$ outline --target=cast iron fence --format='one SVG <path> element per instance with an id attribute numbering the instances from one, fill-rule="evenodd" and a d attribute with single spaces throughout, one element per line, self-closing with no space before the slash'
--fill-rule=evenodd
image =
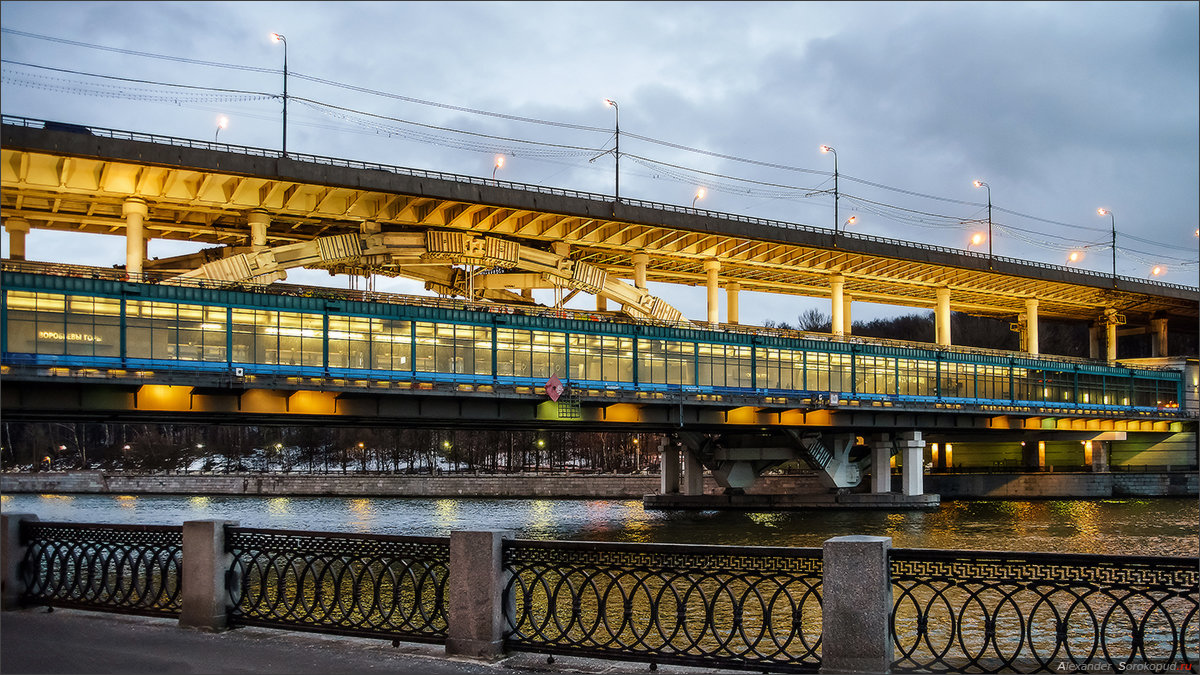
<path id="1" fill-rule="evenodd" d="M 1196 559 L 1064 554 L 894 549 L 890 553 L 894 605 L 892 628 L 897 657 L 893 670 L 932 672 L 1024 672 L 1078 670 L 1105 665 L 1113 672 L 1121 672 L 1131 664 L 1195 664 L 1200 633 L 1198 621 L 1198 564 Z"/>
<path id="2" fill-rule="evenodd" d="M 503 568 L 510 576 L 505 593 L 506 646 L 523 651 L 701 666 L 807 672 L 820 668 L 822 550 L 818 548 L 788 548 L 604 543 L 514 540 L 504 542 Z"/>
<path id="3" fill-rule="evenodd" d="M 226 549 L 234 557 L 226 578 L 233 604 L 230 623 L 420 642 L 444 643 L 447 632 L 447 607 L 446 584 L 449 571 L 449 544 L 447 538 L 439 538 L 309 532 L 226 527 Z"/>
<path id="4" fill-rule="evenodd" d="M 24 581 L 23 604 L 56 607 L 68 607 L 153 616 L 179 616 L 181 607 L 182 526 L 84 524 L 23 521 L 20 528 L 22 543 L 26 548 L 20 571 Z"/>

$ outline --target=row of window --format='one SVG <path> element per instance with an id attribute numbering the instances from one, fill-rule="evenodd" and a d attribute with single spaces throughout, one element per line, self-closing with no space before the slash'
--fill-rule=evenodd
<path id="1" fill-rule="evenodd" d="M 827 352 L 806 348 L 785 348 L 507 328 L 414 320 L 376 318 L 136 300 L 125 300 L 123 337 L 121 300 L 9 290 L 5 295 L 5 350 L 10 353 L 279 366 L 280 370 L 337 369 L 405 373 L 433 373 L 475 378 L 509 377 L 543 381 L 553 374 L 569 381 L 831 392 L 849 394 L 1153 406 L 1173 404 L 1178 398 L 1178 382 L 1173 379 L 1103 375 L 935 360 Z"/>

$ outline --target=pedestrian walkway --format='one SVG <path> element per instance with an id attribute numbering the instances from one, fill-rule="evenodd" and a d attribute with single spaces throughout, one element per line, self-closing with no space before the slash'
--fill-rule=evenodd
<path id="1" fill-rule="evenodd" d="M 514 673 L 652 674 L 648 663 L 629 663 L 557 656 L 550 665 L 544 655 L 518 653 L 491 664 L 446 656 L 441 645 L 402 643 L 395 648 L 390 641 L 251 627 L 216 633 L 178 628 L 176 620 L 74 610 L 38 608 L 0 613 L 0 672 L 4 675 L 58 674 L 67 675 L 217 675 L 234 674 L 327 675 L 367 673 L 388 673 L 394 675 L 503 675 Z M 737 672 L 661 665 L 654 673 L 700 674 Z"/>

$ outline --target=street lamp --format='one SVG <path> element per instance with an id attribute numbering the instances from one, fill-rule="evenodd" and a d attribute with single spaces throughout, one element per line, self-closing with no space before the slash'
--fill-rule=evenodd
<path id="1" fill-rule="evenodd" d="M 985 235 L 981 232 L 977 232 L 972 235 L 968 246 L 968 250 L 972 246 L 981 245 L 985 239 Z"/>
<path id="2" fill-rule="evenodd" d="M 282 151 L 283 155 L 287 156 L 287 148 L 286 144 L 287 138 L 287 105 L 288 101 L 287 88 L 288 73 L 287 60 L 287 42 L 283 35 L 276 33 L 272 33 L 271 36 L 274 41 L 283 43 L 284 52 L 283 71 L 284 78 L 283 85 L 283 120 Z"/>
<path id="3" fill-rule="evenodd" d="M 1068 264 L 1076 263 L 1082 260 L 1084 256 L 1084 252 L 1077 250 L 1073 250 L 1069 252 L 1067 259 Z"/>
<path id="4" fill-rule="evenodd" d="M 988 226 L 988 241 L 989 269 L 991 268 L 993 255 L 992 248 L 992 205 L 990 191 L 990 187 L 986 182 L 979 180 L 975 180 L 973 184 L 976 188 L 983 187 L 987 189 Z"/>
<path id="5" fill-rule="evenodd" d="M 219 132 L 224 129 L 228 127 L 228 118 L 225 116 L 220 116 L 217 121 L 217 126 L 216 131 L 214 137 L 214 142 L 218 141 Z"/>
<path id="6" fill-rule="evenodd" d="M 505 163 L 505 157 L 502 155 L 496 155 L 494 162 L 493 175 L 492 177 L 495 181 L 496 172 L 498 169 L 503 167 Z"/>
<path id="7" fill-rule="evenodd" d="M 847 227 L 856 223 L 857 219 L 857 216 L 852 216 L 844 222 L 842 226 L 843 230 Z"/>
<path id="8" fill-rule="evenodd" d="M 1112 243 L 1111 247 L 1112 253 L 1112 258 L 1113 280 L 1115 285 L 1117 276 L 1116 269 L 1116 239 L 1115 216 L 1110 210 L 1103 208 L 1098 208 L 1097 213 L 1102 216 L 1105 215 L 1109 215 L 1112 226 Z"/>
<path id="9" fill-rule="evenodd" d="M 695 208 L 696 201 L 705 197 L 706 195 L 706 188 L 700 187 L 696 192 L 692 204 L 692 208 Z"/>
<path id="10" fill-rule="evenodd" d="M 1164 265 L 1155 265 L 1151 270 L 1151 276 L 1159 276 L 1166 273 L 1167 269 Z"/>
<path id="11" fill-rule="evenodd" d="M 838 159 L 835 149 L 827 145 L 822 145 L 819 150 L 823 153 L 832 153 L 834 157 L 834 187 L 835 207 L 834 211 L 835 233 L 835 247 L 837 238 L 839 223 L 838 202 L 839 198 L 838 187 Z"/>
<path id="12" fill-rule="evenodd" d="M 615 117 L 615 144 L 614 148 L 615 168 L 615 184 L 614 201 L 619 201 L 619 108 L 617 104 L 614 100 L 606 98 L 604 101 L 605 105 L 614 109 Z"/>

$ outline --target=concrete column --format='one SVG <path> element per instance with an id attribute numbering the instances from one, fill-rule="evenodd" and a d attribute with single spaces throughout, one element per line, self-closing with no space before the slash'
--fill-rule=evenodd
<path id="1" fill-rule="evenodd" d="M 885 494 L 891 492 L 891 476 L 890 461 L 893 444 L 891 437 L 887 434 L 881 434 L 871 445 L 871 470 L 872 474 L 871 485 L 871 492 L 875 494 Z"/>
<path id="2" fill-rule="evenodd" d="M 703 465 L 691 450 L 683 449 L 683 476 L 681 492 L 686 495 L 698 495 L 703 494 Z"/>
<path id="3" fill-rule="evenodd" d="M 680 490 L 680 449 L 672 443 L 668 442 L 660 449 L 660 494 L 678 494 Z"/>
<path id="4" fill-rule="evenodd" d="M 250 242 L 252 250 L 261 250 L 267 248 L 267 233 L 270 223 L 270 219 L 269 214 L 261 210 L 254 210 L 249 213 L 247 218 L 251 233 Z"/>
<path id="5" fill-rule="evenodd" d="M 30 231 L 30 225 L 28 221 L 22 218 L 9 218 L 4 221 L 4 229 L 8 232 L 9 238 L 9 258 L 14 261 L 26 259 L 26 236 Z"/>
<path id="6" fill-rule="evenodd" d="M 1026 306 L 1027 323 L 1026 330 L 1027 335 L 1026 342 L 1026 351 L 1032 355 L 1037 355 L 1039 351 L 1038 320 L 1038 300 L 1035 298 L 1027 298 L 1025 302 Z"/>
<path id="7" fill-rule="evenodd" d="M 951 328 L 950 289 L 946 287 L 936 288 L 935 329 L 935 343 L 940 346 L 948 346 L 952 345 Z"/>
<path id="8" fill-rule="evenodd" d="M 1159 318 L 1150 320 L 1152 357 L 1162 357 L 1168 355 L 1167 340 L 1168 333 L 1167 326 L 1167 319 L 1163 318 Z"/>
<path id="9" fill-rule="evenodd" d="M 706 273 L 707 305 L 707 321 L 711 324 L 715 324 L 719 323 L 719 303 L 718 290 L 720 263 L 714 259 L 704 260 L 704 269 Z"/>
<path id="10" fill-rule="evenodd" d="M 450 533 L 450 558 L 447 591 L 449 596 L 448 631 L 445 647 L 446 654 L 476 658 L 495 659 L 504 653 L 504 638 L 503 596 L 508 580 L 503 570 L 502 541 L 513 537 L 512 531 L 455 531 Z"/>
<path id="11" fill-rule="evenodd" d="M 7 611 L 15 610 L 20 608 L 19 598 L 26 589 L 21 573 L 21 565 L 26 553 L 26 548 L 20 536 L 21 521 L 38 521 L 37 515 L 24 513 L 0 513 L 0 564 L 2 568 L 0 583 L 0 610 Z"/>
<path id="12" fill-rule="evenodd" d="M 888 673 L 894 657 L 889 618 L 893 607 L 893 598 L 889 559 L 891 537 L 851 535 L 827 539 L 823 545 L 822 597 L 822 673 Z"/>
<path id="13" fill-rule="evenodd" d="M 126 273 L 132 278 L 136 275 L 141 275 L 145 256 L 145 241 L 143 228 L 144 220 L 148 213 L 146 201 L 131 197 L 124 200 L 122 213 L 126 220 L 126 240 L 127 248 Z"/>
<path id="14" fill-rule="evenodd" d="M 595 295 L 596 303 L 596 307 L 597 311 L 607 311 L 607 300 L 605 296 L 601 295 Z"/>
<path id="15" fill-rule="evenodd" d="M 1109 462 L 1110 458 L 1111 441 L 1091 441 L 1092 451 L 1091 464 L 1093 472 L 1098 472 L 1102 473 L 1111 471 Z"/>
<path id="16" fill-rule="evenodd" d="M 924 473 L 923 461 L 925 442 L 920 431 L 899 433 L 897 442 L 900 447 L 901 459 L 902 493 L 906 496 L 924 495 L 923 481 Z"/>
<path id="17" fill-rule="evenodd" d="M 848 294 L 844 294 L 843 315 L 842 314 L 843 330 L 844 335 L 851 335 L 852 331 L 852 320 L 851 311 L 852 297 Z"/>
<path id="18" fill-rule="evenodd" d="M 215 632 L 227 630 L 230 599 L 226 586 L 226 573 L 232 564 L 232 556 L 225 551 L 225 526 L 237 526 L 237 521 L 219 520 L 199 520 L 183 522 L 181 597 L 180 627 Z"/>
<path id="19" fill-rule="evenodd" d="M 1106 360 L 1114 363 L 1117 359 L 1117 324 L 1110 320 L 1106 325 Z"/>
<path id="20" fill-rule="evenodd" d="M 739 293 L 741 289 L 740 284 L 734 283 L 726 284 L 727 306 L 727 323 L 734 324 L 739 324 Z"/>
<path id="21" fill-rule="evenodd" d="M 1096 359 L 1100 359 L 1100 326 L 1094 322 L 1089 325 L 1089 358 Z"/>
<path id="22" fill-rule="evenodd" d="M 646 289 L 646 271 L 649 259 L 648 253 L 634 253 L 632 259 L 634 270 L 634 286 L 641 289 Z"/>
<path id="23" fill-rule="evenodd" d="M 844 335 L 844 331 L 843 314 L 845 309 L 844 298 L 844 277 L 841 275 L 832 275 L 830 278 L 832 326 L 831 331 L 833 335 Z"/>

